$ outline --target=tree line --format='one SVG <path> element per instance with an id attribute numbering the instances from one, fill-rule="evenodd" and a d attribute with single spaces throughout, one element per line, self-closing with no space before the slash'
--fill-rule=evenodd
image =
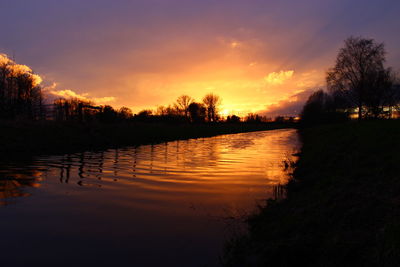
<path id="1" fill-rule="evenodd" d="M 212 93 L 205 95 L 200 102 L 187 95 L 181 95 L 173 104 L 166 106 L 160 106 L 155 110 L 143 110 L 136 114 L 126 107 L 115 109 L 109 105 L 97 106 L 92 102 L 79 99 L 57 99 L 50 105 L 44 103 L 43 91 L 40 85 L 40 77 L 34 74 L 32 70 L 26 66 L 20 65 L 0 53 L 0 119 L 18 119 L 33 120 L 46 119 L 47 115 L 51 109 L 53 119 L 60 121 L 92 121 L 111 122 L 128 120 L 150 122 L 169 122 L 212 123 L 224 121 L 234 123 L 242 121 L 252 123 L 268 122 L 273 120 L 254 114 L 248 114 L 244 119 L 232 114 L 225 119 L 220 116 L 219 111 L 221 100 L 219 96 Z M 360 37 L 349 37 L 345 42 L 344 47 L 339 50 L 335 64 L 326 74 L 326 89 L 317 91 L 311 95 L 305 104 L 300 115 L 303 124 L 310 124 L 346 120 L 352 115 L 360 119 L 392 118 L 394 113 L 400 111 L 400 84 L 399 79 L 391 67 L 385 67 L 386 57 L 386 51 L 383 43 L 378 43 L 373 39 L 368 39 Z M 293 121 L 293 118 L 276 117 L 275 122 Z"/>
<path id="2" fill-rule="evenodd" d="M 261 116 L 257 114 L 250 113 L 242 118 L 236 115 L 230 115 L 225 118 L 221 117 L 219 113 L 222 100 L 217 94 L 209 93 L 203 97 L 201 102 L 196 101 L 195 99 L 187 95 L 182 95 L 178 97 L 174 103 L 167 106 L 160 106 L 155 110 L 145 109 L 134 115 L 132 119 L 135 120 L 149 122 L 178 122 L 201 123 L 215 123 L 219 122 L 234 123 L 238 123 L 242 122 L 249 123 L 264 123 L 273 121 L 273 119 L 265 116 Z M 293 122 L 294 118 L 277 117 L 276 120 L 280 122 L 284 122 L 288 121 Z"/>
<path id="3" fill-rule="evenodd" d="M 270 122 L 272 119 L 266 117 L 251 113 L 243 118 L 236 115 L 230 115 L 223 119 L 219 114 L 219 110 L 222 100 L 218 95 L 211 93 L 204 96 L 201 101 L 195 101 L 195 99 L 187 95 L 180 95 L 172 105 L 164 106 L 160 106 L 155 110 L 143 110 L 135 114 L 128 107 L 123 107 L 116 109 L 108 105 L 96 105 L 94 102 L 77 98 L 59 98 L 50 103 L 45 103 L 43 89 L 40 85 L 41 80 L 39 76 L 34 74 L 32 70 L 26 66 L 20 65 L 0 54 L 0 119 L 13 120 L 46 120 L 88 122 L 96 121 L 105 122 L 137 121 L 146 122 L 193 123 L 214 123 L 218 122 L 237 123 L 241 122 L 254 123 Z M 281 121 L 280 116 L 277 120 Z"/>
<path id="4" fill-rule="evenodd" d="M 356 117 L 360 120 L 366 119 L 389 118 L 393 118 L 394 111 L 400 111 L 400 83 L 398 78 L 391 67 L 385 67 L 386 57 L 386 51 L 383 43 L 378 43 L 373 39 L 368 39 L 360 37 L 351 37 L 345 40 L 344 48 L 341 48 L 337 56 L 335 64 L 326 74 L 326 90 L 321 89 L 312 94 L 304 106 L 301 115 L 301 121 L 305 124 L 313 124 L 336 121 L 347 120 L 352 115 Z"/>
<path id="5" fill-rule="evenodd" d="M 207 122 L 217 122 L 221 120 L 219 113 L 218 115 L 220 105 L 222 101 L 218 95 L 210 93 L 203 97 L 202 102 L 197 102 L 191 97 L 187 95 L 182 95 L 178 97 L 176 101 L 172 105 L 166 106 L 159 106 L 156 111 L 144 110 L 138 113 L 138 118 L 146 118 L 152 120 L 162 120 L 162 119 L 192 122 L 192 123 Z"/>
<path id="6" fill-rule="evenodd" d="M 43 96 L 41 87 L 39 86 L 40 82 L 40 77 L 36 75 L 26 66 L 17 64 L 4 55 L 0 54 L 0 118 L 5 119 L 14 119 L 18 118 L 27 119 L 38 119 L 42 117 L 44 113 L 43 110 Z"/>
<path id="7" fill-rule="evenodd" d="M 57 99 L 54 103 L 55 118 L 62 121 L 69 120 L 89 121 L 98 120 L 104 122 L 111 122 L 125 120 L 133 120 L 147 122 L 191 122 L 195 123 L 202 122 L 217 122 L 221 119 L 218 113 L 218 108 L 221 102 L 221 97 L 211 93 L 205 96 L 201 102 L 195 102 L 193 98 L 187 95 L 183 95 L 179 97 L 174 104 L 167 106 L 159 106 L 156 111 L 146 109 L 141 111 L 134 115 L 132 111 L 127 107 L 123 107 L 117 110 L 110 106 L 96 106 L 93 102 L 76 99 Z"/>
<path id="8" fill-rule="evenodd" d="M 249 123 L 263 123 L 276 121 L 277 123 L 294 122 L 294 117 L 287 118 L 280 115 L 274 119 L 256 114 L 250 113 L 242 118 L 236 115 L 230 115 L 225 118 L 221 117 L 219 113 L 220 107 L 222 100 L 217 94 L 209 93 L 203 97 L 201 102 L 198 102 L 193 98 L 187 95 L 182 95 L 178 97 L 174 103 L 167 106 L 159 106 L 156 110 L 145 109 L 133 115 L 132 110 L 126 107 L 122 107 L 119 109 L 115 109 L 111 106 L 107 105 L 103 106 L 97 106 L 92 102 L 74 98 L 68 99 L 61 98 L 54 101 L 54 118 L 59 121 L 79 121 L 88 122 L 93 121 L 110 122 L 133 121 L 155 123 L 159 122 L 166 123 L 216 123 L 220 122 L 233 123 L 238 123 L 242 122 Z"/>

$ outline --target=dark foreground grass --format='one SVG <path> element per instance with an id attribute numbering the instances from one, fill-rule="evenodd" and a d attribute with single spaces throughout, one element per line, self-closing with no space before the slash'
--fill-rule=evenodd
<path id="1" fill-rule="evenodd" d="M 183 139 L 215 136 L 215 135 L 284 128 L 294 126 L 289 124 L 227 124 L 223 123 L 219 124 L 173 124 L 151 123 L 140 123 L 130 122 L 109 124 L 101 123 L 63 123 L 51 121 L 45 121 L 43 122 L 0 122 L 0 158 L 4 158 L 15 157 L 19 158 L 24 155 L 28 156 L 40 154 L 55 154 L 86 150 L 96 150 L 124 146 L 131 146 Z"/>
<path id="2" fill-rule="evenodd" d="M 367 122 L 325 126 L 302 130 L 303 147 L 292 180 L 287 187 L 288 199 L 278 202 L 270 201 L 260 212 L 249 219 L 249 234 L 235 240 L 228 244 L 225 259 L 226 266 L 400 266 L 400 121 L 371 121 Z"/>

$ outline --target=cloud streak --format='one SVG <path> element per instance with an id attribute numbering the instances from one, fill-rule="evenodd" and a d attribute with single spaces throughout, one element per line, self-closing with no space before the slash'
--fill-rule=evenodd
<path id="1" fill-rule="evenodd" d="M 105 97 L 90 97 L 88 93 L 79 94 L 72 90 L 67 89 L 65 90 L 55 90 L 55 86 L 53 85 L 45 91 L 49 95 L 48 99 L 60 98 L 71 99 L 79 99 L 77 100 L 92 102 L 96 104 L 101 105 L 108 104 L 116 101 L 116 98 L 114 97 L 109 96 Z"/>
<path id="2" fill-rule="evenodd" d="M 264 78 L 267 83 L 271 85 L 281 85 L 292 78 L 294 74 L 294 70 L 291 70 L 287 71 L 273 72 L 269 74 Z"/>

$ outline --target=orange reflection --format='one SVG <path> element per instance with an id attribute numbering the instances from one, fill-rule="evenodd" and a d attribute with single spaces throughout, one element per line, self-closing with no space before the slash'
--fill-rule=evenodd
<path id="1" fill-rule="evenodd" d="M 27 170 L 16 172 L 12 170 L 8 171 L 3 171 L 0 175 L 0 205 L 5 205 L 9 204 L 12 198 L 28 196 L 31 194 L 24 191 L 24 188 L 29 187 L 40 187 L 40 183 L 42 174 L 43 173 L 35 170 Z"/>
<path id="2" fill-rule="evenodd" d="M 187 206 L 200 205 L 216 215 L 221 215 L 221 207 L 231 207 L 228 209 L 240 209 L 253 208 L 256 199 L 265 199 L 273 196 L 274 186 L 286 183 L 288 175 L 284 167 L 284 162 L 297 148 L 297 139 L 295 130 L 277 130 L 270 131 L 238 134 L 171 142 L 160 144 L 109 150 L 100 152 L 85 152 L 38 159 L 41 165 L 45 166 L 46 184 L 54 186 L 54 190 L 63 190 L 62 184 L 74 184 L 82 188 L 93 188 L 90 190 L 103 190 L 104 194 L 112 194 L 111 188 L 118 190 L 118 198 L 124 197 L 123 205 L 132 205 L 140 209 L 161 210 L 167 205 L 178 211 L 188 213 Z M 28 195 L 20 189 L 27 186 L 38 186 L 43 173 L 39 172 L 20 173 L 6 176 L 11 178 L 2 181 L 2 199 Z"/>

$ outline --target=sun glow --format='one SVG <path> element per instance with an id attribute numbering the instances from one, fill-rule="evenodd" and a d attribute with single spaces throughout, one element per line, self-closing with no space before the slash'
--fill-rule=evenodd
<path id="1" fill-rule="evenodd" d="M 230 115 L 230 111 L 228 109 L 224 109 L 220 111 L 220 115 L 224 117 L 228 117 L 226 116 Z"/>

